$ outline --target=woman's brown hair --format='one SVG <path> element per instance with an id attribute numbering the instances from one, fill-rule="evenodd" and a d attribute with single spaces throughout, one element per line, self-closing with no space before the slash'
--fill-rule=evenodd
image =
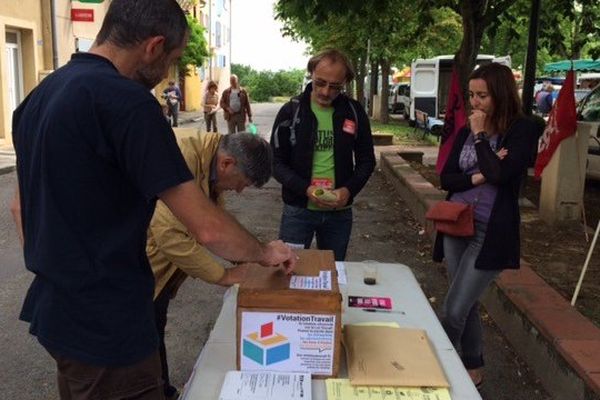
<path id="1" fill-rule="evenodd" d="M 209 81 L 206 88 L 207 91 L 211 89 L 212 88 L 218 89 L 218 85 L 213 81 Z"/>
<path id="2" fill-rule="evenodd" d="M 514 120 L 524 115 L 521 108 L 521 103 L 513 73 L 509 67 L 496 63 L 490 63 L 480 67 L 472 72 L 468 80 L 481 79 L 486 82 L 488 92 L 492 99 L 494 107 L 493 115 L 491 115 L 490 122 L 495 133 L 503 135 L 506 132 Z"/>

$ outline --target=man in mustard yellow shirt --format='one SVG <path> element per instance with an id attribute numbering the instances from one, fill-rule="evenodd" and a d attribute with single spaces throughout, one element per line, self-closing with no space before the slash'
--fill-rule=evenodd
<path id="1" fill-rule="evenodd" d="M 247 267 L 243 264 L 226 269 L 213 258 L 212 254 L 195 240 L 185 227 L 170 211 L 163 202 L 158 201 L 148 232 L 147 253 L 155 278 L 155 288 L 154 299 L 156 324 L 159 335 L 160 354 L 166 399 L 177 398 L 177 390 L 170 385 L 164 337 L 169 301 L 174 298 L 179 287 L 188 276 L 201 279 L 207 282 L 228 286 L 240 282 L 244 277 Z M 194 177 L 194 181 L 209 198 L 219 206 L 223 206 L 223 191 L 234 190 L 239 193 L 249 186 L 261 187 L 270 179 L 272 158 L 271 148 L 264 139 L 246 132 L 227 135 L 221 135 L 217 133 L 208 133 L 197 136 L 180 139 L 178 143 L 185 160 Z"/>

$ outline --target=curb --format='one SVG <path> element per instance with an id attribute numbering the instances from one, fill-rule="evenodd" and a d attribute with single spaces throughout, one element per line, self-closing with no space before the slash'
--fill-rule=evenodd
<path id="1" fill-rule="evenodd" d="M 13 172 L 16 168 L 16 166 L 14 165 L 10 165 L 5 167 L 0 167 L 0 175 L 7 174 Z"/>
<path id="2" fill-rule="evenodd" d="M 512 345 L 536 373 L 546 390 L 556 399 L 585 400 L 600 400 L 600 329 L 575 310 L 566 300 L 531 269 L 527 263 L 522 261 L 521 269 L 504 271 L 488 289 L 481 302 Z M 427 235 L 433 240 L 435 234 L 432 224 L 423 217 L 430 204 L 445 197 L 444 192 L 436 188 L 418 173 L 411 168 L 409 164 L 396 153 L 382 153 L 380 166 L 388 182 L 392 184 L 406 202 L 412 213 L 425 228 Z"/>

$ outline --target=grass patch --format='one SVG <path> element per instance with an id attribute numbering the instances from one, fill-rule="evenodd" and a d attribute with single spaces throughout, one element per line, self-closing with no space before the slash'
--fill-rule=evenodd
<path id="1" fill-rule="evenodd" d="M 270 102 L 277 103 L 285 103 L 289 101 L 290 101 L 291 96 L 274 96 L 270 98 Z"/>
<path id="2" fill-rule="evenodd" d="M 415 132 L 414 128 L 409 126 L 405 121 L 398 121 L 392 120 L 387 124 L 383 124 L 375 120 L 371 120 L 371 128 L 374 133 L 377 132 L 392 134 L 394 135 L 394 144 L 401 145 L 415 146 L 419 145 L 424 146 L 438 146 L 439 144 L 436 137 L 427 134 L 423 139 L 423 132 L 419 129 Z"/>

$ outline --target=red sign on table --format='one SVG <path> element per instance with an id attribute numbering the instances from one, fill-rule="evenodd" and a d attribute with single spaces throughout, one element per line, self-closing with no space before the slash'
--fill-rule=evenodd
<path id="1" fill-rule="evenodd" d="M 94 10 L 92 9 L 71 9 L 71 17 L 72 21 L 91 22 L 95 21 L 94 20 Z"/>

